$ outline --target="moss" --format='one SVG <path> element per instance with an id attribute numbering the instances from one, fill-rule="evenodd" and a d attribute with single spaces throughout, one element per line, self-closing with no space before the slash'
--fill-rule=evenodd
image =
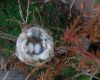
<path id="1" fill-rule="evenodd" d="M 77 80 L 90 80 L 91 77 L 86 75 L 80 75 L 80 76 L 75 79 Z"/>

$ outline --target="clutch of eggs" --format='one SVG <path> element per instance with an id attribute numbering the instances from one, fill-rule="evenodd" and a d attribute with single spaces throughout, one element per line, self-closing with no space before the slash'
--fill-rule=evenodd
<path id="1" fill-rule="evenodd" d="M 47 62 L 54 56 L 54 52 L 52 51 L 54 51 L 53 46 L 54 46 L 53 39 L 48 33 L 45 29 L 42 28 L 37 26 L 34 26 L 30 28 L 20 34 L 17 40 L 16 47 L 16 56 L 23 62 L 29 65 L 36 66 L 42 65 L 46 62 Z"/>

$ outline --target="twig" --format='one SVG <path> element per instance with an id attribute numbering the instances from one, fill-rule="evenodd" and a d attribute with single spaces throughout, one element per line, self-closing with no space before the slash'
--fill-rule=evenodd
<path id="1" fill-rule="evenodd" d="M 26 19 L 26 24 L 28 19 L 29 14 L 29 10 L 30 0 L 28 0 L 27 4 L 27 8 Z"/>
<path id="2" fill-rule="evenodd" d="M 82 72 L 75 75 L 75 78 L 79 77 L 81 75 L 85 74 L 83 71 Z"/>
<path id="3" fill-rule="evenodd" d="M 20 16 L 23 22 L 26 23 L 22 14 L 23 13 L 22 10 L 20 0 L 18 0 L 19 8 L 19 10 Z"/>
<path id="4" fill-rule="evenodd" d="M 41 3 L 43 3 L 40 8 L 43 8 L 46 4 L 50 2 L 49 0 L 46 0 Z"/>
<path id="5" fill-rule="evenodd" d="M 88 75 L 91 76 L 92 79 L 93 77 L 97 79 L 98 80 L 100 80 L 100 78 L 99 78 L 94 75 L 87 73 L 89 72 L 85 72 L 83 73 Z M 91 80 L 91 79 L 90 78 L 90 80 Z"/>
<path id="6" fill-rule="evenodd" d="M 38 24 L 35 16 L 34 9 L 33 12 L 33 17 L 32 24 L 35 24 L 33 23 Z"/>
<path id="7" fill-rule="evenodd" d="M 8 75 L 9 75 L 10 71 L 8 71 L 4 77 L 3 80 L 6 80 Z"/>
<path id="8" fill-rule="evenodd" d="M 18 20 L 14 17 L 15 18 L 9 19 L 6 20 L 8 21 L 17 22 L 20 26 L 22 31 L 22 28 L 23 30 L 22 24 L 25 24 L 23 23 L 22 22 Z"/>
<path id="9" fill-rule="evenodd" d="M 71 10 L 76 0 L 73 0 L 73 1 L 70 6 L 70 10 Z"/>
<path id="10" fill-rule="evenodd" d="M 73 1 L 70 6 L 70 11 L 69 16 L 71 16 L 71 10 L 76 0 L 73 0 Z"/>
<path id="11" fill-rule="evenodd" d="M 34 2 L 36 1 L 29 3 L 31 4 L 44 4 L 46 2 L 42 1 Z"/>
<path id="12" fill-rule="evenodd" d="M 79 20 L 81 19 L 81 16 L 78 16 L 76 20 L 74 20 L 73 24 L 69 30 L 66 30 L 65 34 L 64 34 L 64 43 L 66 43 L 67 39 L 69 39 L 73 34 L 72 34 L 76 27 L 77 27 Z M 74 34 L 76 34 L 74 33 Z"/>
<path id="13" fill-rule="evenodd" d="M 23 22 L 21 22 L 14 17 L 11 19 L 7 19 L 7 21 L 17 22 L 20 26 L 22 23 Z"/>
<path id="14" fill-rule="evenodd" d="M 0 37 L 11 41 L 16 42 L 17 38 L 15 36 L 11 35 L 8 34 L 1 31 L 0 32 Z"/>
<path id="15" fill-rule="evenodd" d="M 95 78 L 99 80 L 100 80 L 100 78 L 97 77 L 93 75 L 88 73 L 89 72 L 83 71 L 82 72 L 76 75 L 75 76 L 75 77 L 79 77 L 81 75 L 87 75 L 91 77 L 91 79 L 90 80 L 94 77 Z"/>
<path id="16" fill-rule="evenodd" d="M 25 80 L 29 80 L 29 79 L 33 72 L 34 73 L 37 69 L 38 71 L 39 67 L 35 68 L 30 72 L 30 73 L 25 79 Z"/>
<path id="17" fill-rule="evenodd" d="M 81 49 L 76 48 L 72 47 L 74 48 L 70 48 L 69 51 L 77 52 L 79 54 L 86 58 L 91 60 L 95 62 L 97 62 L 95 63 L 99 65 L 100 61 L 100 59 L 97 57 L 92 53 L 80 50 Z M 81 53 L 82 54 L 80 54 L 80 53 Z"/>
<path id="18" fill-rule="evenodd" d="M 43 26 L 43 24 L 41 16 L 39 11 L 37 7 L 36 6 L 36 11 L 37 11 L 39 16 L 41 25 Z"/>

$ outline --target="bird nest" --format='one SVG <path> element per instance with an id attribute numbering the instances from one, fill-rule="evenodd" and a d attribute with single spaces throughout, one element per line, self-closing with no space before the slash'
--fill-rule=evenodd
<path id="1" fill-rule="evenodd" d="M 27 32 L 22 32 L 18 38 L 16 46 L 16 56 L 23 62 L 29 65 L 40 65 L 50 60 L 53 56 L 54 55 L 53 50 L 53 40 L 51 36 L 47 33 L 47 31 L 40 27 L 35 26 L 35 27 L 30 28 L 25 31 Z"/>

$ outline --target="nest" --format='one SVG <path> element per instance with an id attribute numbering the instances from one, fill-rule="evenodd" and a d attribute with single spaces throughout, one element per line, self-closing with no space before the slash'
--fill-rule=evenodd
<path id="1" fill-rule="evenodd" d="M 36 26 L 34 27 L 33 27 L 29 29 L 28 28 L 26 32 L 22 32 L 18 38 L 16 46 L 16 56 L 23 62 L 29 65 L 40 65 L 50 60 L 53 56 L 54 55 L 53 50 L 53 44 L 54 46 L 53 42 L 53 38 L 46 32 L 48 31 L 46 31 L 42 28 Z"/>

